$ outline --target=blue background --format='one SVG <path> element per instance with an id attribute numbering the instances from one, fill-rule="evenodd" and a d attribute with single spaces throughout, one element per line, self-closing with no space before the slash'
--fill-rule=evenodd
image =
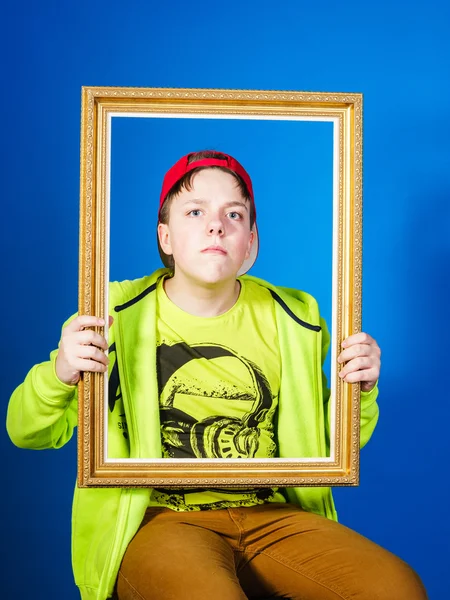
<path id="1" fill-rule="evenodd" d="M 77 304 L 80 87 L 84 85 L 227 88 L 362 92 L 364 96 L 364 250 L 363 313 L 364 329 L 374 334 L 382 348 L 381 419 L 372 441 L 361 453 L 361 487 L 335 490 L 341 521 L 403 557 L 421 574 L 432 600 L 447 600 L 450 523 L 448 515 L 449 471 L 448 317 L 450 233 L 450 150 L 449 4 L 445 1 L 356 3 L 286 1 L 277 5 L 262 0 L 225 4 L 172 2 L 165 5 L 146 2 L 49 2 L 4 4 L 1 21 L 2 91 L 0 98 L 2 121 L 1 170 L 2 184 L 1 255 L 3 260 L 1 397 L 5 412 L 10 393 L 33 364 L 44 359 L 59 340 L 60 325 Z M 78 599 L 70 567 L 70 524 L 71 500 L 76 474 L 76 440 L 59 451 L 32 452 L 14 448 L 5 433 L 0 437 L 2 464 L 2 492 L 1 577 L 3 598 Z M 279 209 L 276 217 L 292 229 L 296 224 Z M 298 183 L 292 172 L 292 187 Z M 154 236 L 153 221 L 148 230 Z"/>

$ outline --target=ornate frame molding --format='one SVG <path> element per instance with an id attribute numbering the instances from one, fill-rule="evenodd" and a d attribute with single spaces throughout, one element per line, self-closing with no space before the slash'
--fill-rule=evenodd
<path id="1" fill-rule="evenodd" d="M 333 284 L 333 321 L 331 331 L 331 351 L 334 358 L 338 355 L 341 341 L 361 329 L 362 249 L 362 94 L 248 90 L 136 88 L 112 87 L 84 87 L 82 91 L 79 277 L 79 313 L 105 316 L 109 256 L 107 222 L 109 190 L 109 120 L 112 113 L 141 114 L 152 113 L 202 115 L 235 115 L 241 118 L 301 117 L 307 120 L 333 120 L 335 140 L 334 163 L 335 183 L 334 214 L 335 230 L 333 242 L 336 280 Z M 334 396 L 334 445 L 330 458 L 307 458 L 234 461 L 226 459 L 187 461 L 172 459 L 106 459 L 105 454 L 105 376 L 86 372 L 79 384 L 78 483 L 79 487 L 200 486 L 209 485 L 227 487 L 258 486 L 262 487 L 359 485 L 359 401 L 360 395 L 359 384 L 347 385 L 336 376 L 338 364 L 332 362 L 332 392 Z"/>

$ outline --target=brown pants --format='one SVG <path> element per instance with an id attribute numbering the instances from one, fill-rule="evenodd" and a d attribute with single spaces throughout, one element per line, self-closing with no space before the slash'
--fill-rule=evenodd
<path id="1" fill-rule="evenodd" d="M 426 592 L 417 574 L 404 562 L 394 555 L 353 531 L 326 518 L 306 512 L 291 504 L 266 504 L 247 508 L 236 508 L 182 513 L 162 508 L 149 508 L 142 525 L 126 551 L 117 579 L 117 593 L 120 600 L 236 600 L 276 598 L 288 598 L 294 600 L 427 600 Z"/>

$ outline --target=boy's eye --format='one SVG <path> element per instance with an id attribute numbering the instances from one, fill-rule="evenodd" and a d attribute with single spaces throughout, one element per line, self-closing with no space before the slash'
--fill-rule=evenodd
<path id="1" fill-rule="evenodd" d="M 230 218 L 234 220 L 237 220 L 241 218 L 241 214 L 235 211 L 231 211 L 229 214 Z"/>
<path id="2" fill-rule="evenodd" d="M 201 213 L 200 209 L 194 209 L 190 211 L 189 211 L 188 215 L 195 217 L 199 216 Z"/>

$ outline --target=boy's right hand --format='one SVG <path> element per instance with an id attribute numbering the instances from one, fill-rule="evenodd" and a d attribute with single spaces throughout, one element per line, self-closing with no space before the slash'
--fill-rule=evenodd
<path id="1" fill-rule="evenodd" d="M 108 349 L 108 343 L 104 337 L 90 328 L 105 325 L 105 320 L 94 316 L 79 315 L 63 329 L 55 365 L 56 375 L 64 384 L 73 385 L 77 384 L 83 371 L 96 372 L 105 372 L 108 367 L 109 360 L 104 351 Z"/>

